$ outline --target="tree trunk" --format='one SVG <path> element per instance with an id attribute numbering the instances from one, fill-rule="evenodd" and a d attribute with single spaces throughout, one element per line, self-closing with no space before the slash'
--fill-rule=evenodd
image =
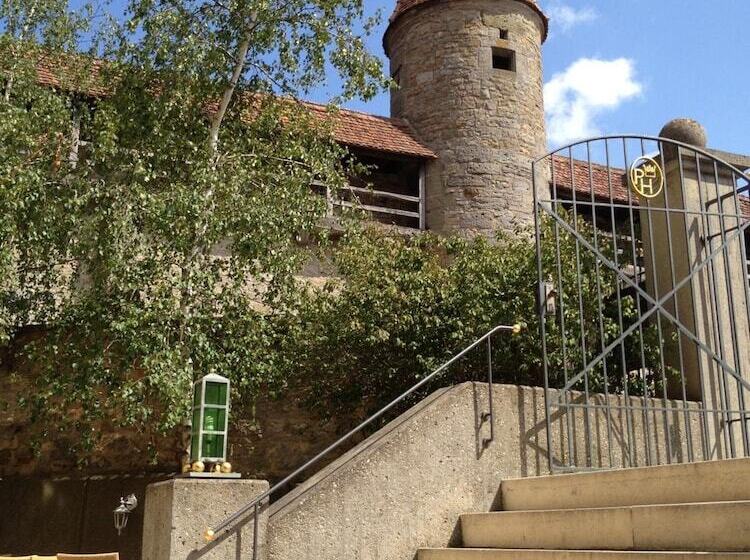
<path id="1" fill-rule="evenodd" d="M 225 91 L 218 109 L 212 121 L 209 138 L 209 143 L 211 151 L 215 154 L 218 150 L 218 141 L 219 131 L 227 109 L 232 99 L 234 92 L 245 67 L 245 60 L 249 47 L 252 33 L 252 29 L 247 32 L 239 47 L 232 76 L 229 85 Z"/>

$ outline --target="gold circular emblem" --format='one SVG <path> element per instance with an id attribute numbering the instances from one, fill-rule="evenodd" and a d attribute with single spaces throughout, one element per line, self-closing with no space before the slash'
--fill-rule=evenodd
<path id="1" fill-rule="evenodd" d="M 653 158 L 647 157 L 640 157 L 634 161 L 630 168 L 630 182 L 633 189 L 641 196 L 645 198 L 654 198 L 660 195 L 664 187 L 664 175 L 660 166 Z"/>

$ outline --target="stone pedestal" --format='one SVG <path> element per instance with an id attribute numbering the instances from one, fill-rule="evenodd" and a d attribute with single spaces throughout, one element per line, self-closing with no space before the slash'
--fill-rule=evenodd
<path id="1" fill-rule="evenodd" d="M 722 458 L 741 455 L 745 436 L 739 411 L 750 403 L 750 395 L 729 371 L 734 370 L 742 379 L 750 379 L 750 322 L 743 236 L 738 234 L 740 209 L 736 201 L 734 176 L 729 168 L 691 150 L 664 143 L 664 155 L 657 161 L 665 166 L 665 191 L 656 198 L 641 201 L 641 218 L 646 283 L 651 296 L 658 300 L 680 285 L 675 297 L 666 302 L 664 308 L 678 319 L 692 336 L 678 330 L 673 321 L 661 316 L 661 324 L 665 341 L 663 350 L 666 365 L 683 375 L 671 377 L 668 388 L 671 397 L 702 401 L 705 411 L 702 420 L 709 458 Z M 661 136 L 672 137 L 666 127 Z M 700 137 L 689 142 L 697 146 Z"/>
<path id="2" fill-rule="evenodd" d="M 252 560 L 254 523 L 252 511 L 224 533 L 219 534 L 213 542 L 205 543 L 204 536 L 206 529 L 227 517 L 268 489 L 268 481 L 244 480 L 220 480 L 179 478 L 148 485 L 146 492 L 143 537 L 142 560 Z M 258 541 L 260 554 L 256 560 L 262 560 L 267 520 L 267 507 L 262 507 L 259 519 Z"/>

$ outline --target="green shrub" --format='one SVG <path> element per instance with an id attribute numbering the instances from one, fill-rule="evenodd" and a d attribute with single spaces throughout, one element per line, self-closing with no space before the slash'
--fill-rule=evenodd
<path id="1" fill-rule="evenodd" d="M 402 239 L 373 230 L 352 232 L 343 239 L 333 256 L 333 264 L 340 275 L 321 288 L 300 287 L 284 304 L 284 341 L 280 349 L 289 370 L 286 376 L 311 387 L 313 403 L 332 411 L 366 402 L 373 409 L 401 393 L 496 325 L 522 323 L 527 327 L 519 336 L 502 333 L 493 336 L 493 369 L 496 382 L 542 386 L 544 382 L 541 343 L 536 300 L 538 277 L 535 243 L 530 235 L 502 236 L 492 243 L 486 239 L 441 238 L 427 234 Z M 547 339 L 551 386 L 561 386 L 567 370 L 572 376 L 594 357 L 620 334 L 616 275 L 597 262 L 593 254 L 579 246 L 577 258 L 574 238 L 544 223 L 542 234 L 542 262 L 544 274 L 558 285 L 556 249 L 559 242 L 563 292 L 558 297 L 558 313 L 564 310 L 567 336 L 563 339 L 558 316 L 547 318 Z M 643 337 L 647 378 L 624 373 L 620 346 L 606 356 L 608 391 L 620 390 L 627 381 L 632 395 L 660 389 L 660 376 L 655 328 L 646 326 Z M 449 370 L 441 380 L 442 384 L 482 379 L 486 373 L 486 346 L 480 347 Z M 625 371 L 642 370 L 638 329 L 624 343 Z M 623 321 L 625 329 L 638 318 L 634 297 L 621 292 Z M 589 390 L 604 391 L 605 377 L 602 363 L 589 375 Z M 585 237 L 593 236 L 591 227 L 579 219 L 578 228 Z M 613 247 L 606 243 L 600 248 L 611 257 Z M 588 352 L 582 352 L 581 332 Z"/>

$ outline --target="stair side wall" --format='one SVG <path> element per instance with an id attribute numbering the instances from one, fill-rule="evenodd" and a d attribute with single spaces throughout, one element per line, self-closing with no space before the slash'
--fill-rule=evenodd
<path id="1" fill-rule="evenodd" d="M 487 384 L 466 383 L 436 392 L 271 506 L 267 537 L 268 560 L 315 560 L 330 559 L 371 560 L 412 560 L 418 547 L 440 548 L 460 543 L 459 514 L 500 508 L 499 483 L 504 479 L 548 474 L 548 451 L 543 389 L 501 385 L 494 386 L 495 440 L 484 450 L 481 441 L 489 435 L 489 425 L 481 419 L 487 409 Z M 644 464 L 645 433 L 651 433 L 649 447 L 653 463 L 667 463 L 662 412 L 652 412 L 646 424 L 645 415 L 632 418 L 630 442 L 625 436 L 625 420 L 614 409 L 607 420 L 605 410 L 590 413 L 588 430 L 592 435 L 593 460 L 607 462 L 611 448 L 613 462 Z M 568 446 L 565 414 L 556 411 L 553 417 L 552 452 L 556 463 L 565 464 L 571 447 L 579 465 L 588 447 L 584 442 L 585 426 L 580 409 L 571 420 L 573 440 Z M 685 415 L 674 413 L 668 431 L 673 461 L 685 461 Z M 699 414 L 691 414 L 691 434 L 698 434 Z M 622 398 L 610 397 L 612 403 L 622 406 Z"/>

